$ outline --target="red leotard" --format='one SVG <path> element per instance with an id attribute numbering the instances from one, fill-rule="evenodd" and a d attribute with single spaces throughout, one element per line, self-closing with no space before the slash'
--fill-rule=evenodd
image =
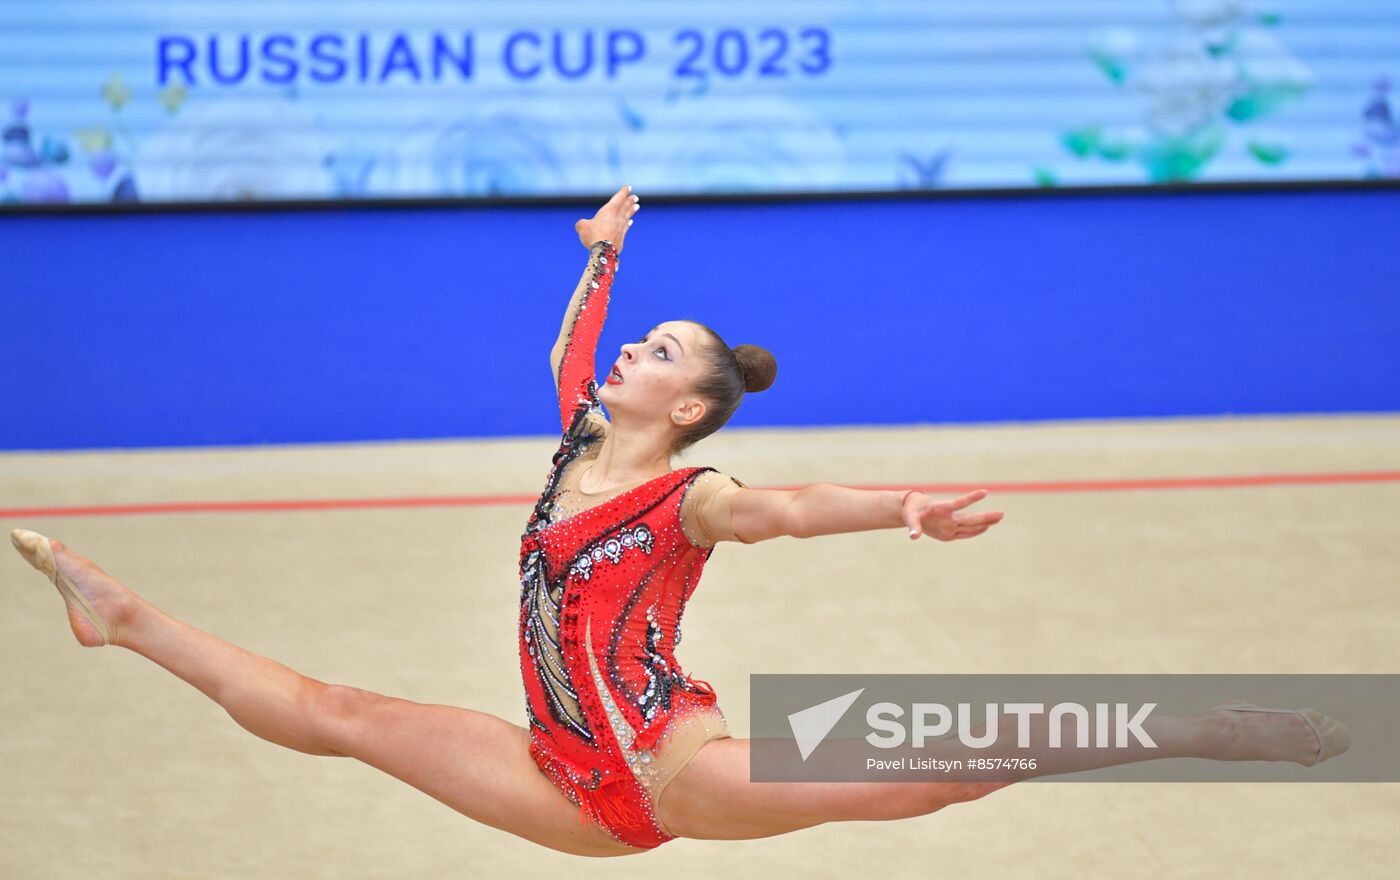
<path id="1" fill-rule="evenodd" d="M 674 654 L 682 614 L 713 547 L 697 546 L 682 528 L 682 510 L 688 491 L 709 468 L 689 466 L 652 479 L 581 511 L 569 513 L 560 503 L 568 466 L 600 444 L 607 428 L 597 397 L 593 357 L 617 263 L 617 250 L 606 240 L 590 248 L 590 263 L 565 321 L 558 375 L 562 436 L 546 486 L 523 533 L 520 556 L 519 646 L 531 740 L 530 753 L 542 770 L 589 817 L 622 843 L 649 849 L 674 838 L 657 819 L 655 805 L 662 789 L 706 740 L 729 735 L 712 687 L 683 673 Z"/>

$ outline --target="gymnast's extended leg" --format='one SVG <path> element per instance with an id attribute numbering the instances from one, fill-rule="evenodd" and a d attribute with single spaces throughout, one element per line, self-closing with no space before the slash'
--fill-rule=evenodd
<path id="1" fill-rule="evenodd" d="M 214 637 L 168 615 L 102 571 L 90 561 L 53 541 L 55 560 L 117 636 L 116 644 L 149 658 L 213 699 L 240 725 L 264 740 L 312 755 L 353 757 L 392 775 L 475 820 L 560 851 L 593 857 L 643 852 L 615 841 L 591 822 L 581 823 L 579 810 L 540 771 L 528 754 L 528 730 L 489 714 L 446 705 L 423 704 L 309 678 L 281 664 Z M 102 635 L 70 604 L 70 623 L 81 644 L 102 645 Z"/>
<path id="2" fill-rule="evenodd" d="M 669 832 L 678 836 L 705 839 L 744 839 L 770 836 L 835 821 L 871 821 L 910 818 L 931 813 L 951 805 L 975 800 L 1020 780 L 1170 757 L 1188 757 L 1230 761 L 1263 760 L 1304 762 L 1316 753 L 1320 743 L 1305 720 L 1296 715 L 1239 713 L 1213 709 L 1196 715 L 1150 717 L 1142 726 L 1157 745 L 1151 749 L 1135 742 L 1127 747 L 1073 750 L 1038 749 L 1036 770 L 1001 771 L 996 781 L 812 782 L 750 782 L 750 740 L 729 738 L 708 741 L 664 789 L 658 799 L 658 815 Z M 995 742 L 986 749 L 971 750 L 955 740 L 931 743 L 924 754 L 951 760 L 995 755 L 1026 756 L 1027 752 L 1015 748 L 1016 717 L 1003 715 Z M 1031 743 L 1047 743 L 1048 720 L 1041 714 L 1030 721 Z M 863 741 L 834 741 L 854 754 L 862 754 Z M 1075 741 L 1070 718 L 1063 725 L 1064 743 Z"/>

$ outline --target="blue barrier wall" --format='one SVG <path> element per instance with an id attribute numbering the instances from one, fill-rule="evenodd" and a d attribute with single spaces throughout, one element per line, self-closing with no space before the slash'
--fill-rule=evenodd
<path id="1" fill-rule="evenodd" d="M 627 240 L 598 363 L 663 319 L 697 318 L 716 328 L 730 344 L 765 344 L 780 362 L 776 385 L 746 401 L 731 425 L 947 422 L 1238 413 L 1400 410 L 1400 191 L 1392 190 L 1054 196 L 743 204 L 646 204 Z M 555 433 L 558 429 L 547 355 L 587 255 L 571 227 L 583 209 L 568 206 L 0 218 L 0 449 L 226 444 Z"/>

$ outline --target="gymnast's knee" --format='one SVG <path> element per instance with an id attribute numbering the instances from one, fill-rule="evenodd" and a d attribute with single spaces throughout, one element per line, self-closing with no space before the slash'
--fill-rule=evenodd
<path id="1" fill-rule="evenodd" d="M 975 801 L 1012 784 L 1013 781 L 979 782 L 935 782 L 925 786 L 921 792 L 926 813 L 934 812 L 948 806 Z"/>
<path id="2" fill-rule="evenodd" d="M 339 756 L 349 756 L 354 754 L 354 744 L 358 733 L 364 730 L 375 716 L 375 710 L 392 699 L 376 692 L 342 684 L 322 684 L 311 694 L 312 712 L 324 731 L 325 738 Z"/>

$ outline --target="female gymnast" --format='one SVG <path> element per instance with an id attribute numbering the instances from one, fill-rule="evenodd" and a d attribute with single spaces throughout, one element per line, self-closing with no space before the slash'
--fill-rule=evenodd
<path id="1" fill-rule="evenodd" d="M 683 611 L 716 544 L 897 528 L 945 542 L 976 537 L 1002 520 L 1002 513 L 964 510 L 987 495 L 984 489 L 941 502 L 916 491 L 863 490 L 819 483 L 792 491 L 753 489 L 708 467 L 671 468 L 671 456 L 725 425 L 745 394 L 769 388 L 777 370 L 772 354 L 755 346 L 728 347 L 712 329 L 691 321 L 665 321 L 622 349 L 602 387 L 595 382 L 594 356 L 625 236 L 641 204 L 624 186 L 591 218 L 574 225 L 590 254 L 552 353 L 562 434 L 544 490 L 527 521 L 520 549 L 519 648 L 526 700 L 525 727 L 470 709 L 413 702 L 314 679 L 216 638 L 168 615 L 62 544 L 22 529 L 11 534 L 17 549 L 60 588 L 72 630 L 83 646 L 119 645 L 149 658 L 216 700 L 242 727 L 270 742 L 313 755 L 352 757 L 387 772 L 480 822 L 557 850 L 590 857 L 642 853 L 676 837 L 752 840 L 831 822 L 915 817 L 978 798 L 1022 778 L 1165 757 L 1291 761 L 1310 766 L 1348 748 L 1346 728 L 1313 710 L 1275 710 L 1232 701 L 1192 717 L 1150 717 L 1145 725 L 1158 746 L 1046 759 L 1033 771 L 991 782 L 750 783 L 748 741 L 732 738 L 711 686 L 684 673 L 675 657 Z"/>

